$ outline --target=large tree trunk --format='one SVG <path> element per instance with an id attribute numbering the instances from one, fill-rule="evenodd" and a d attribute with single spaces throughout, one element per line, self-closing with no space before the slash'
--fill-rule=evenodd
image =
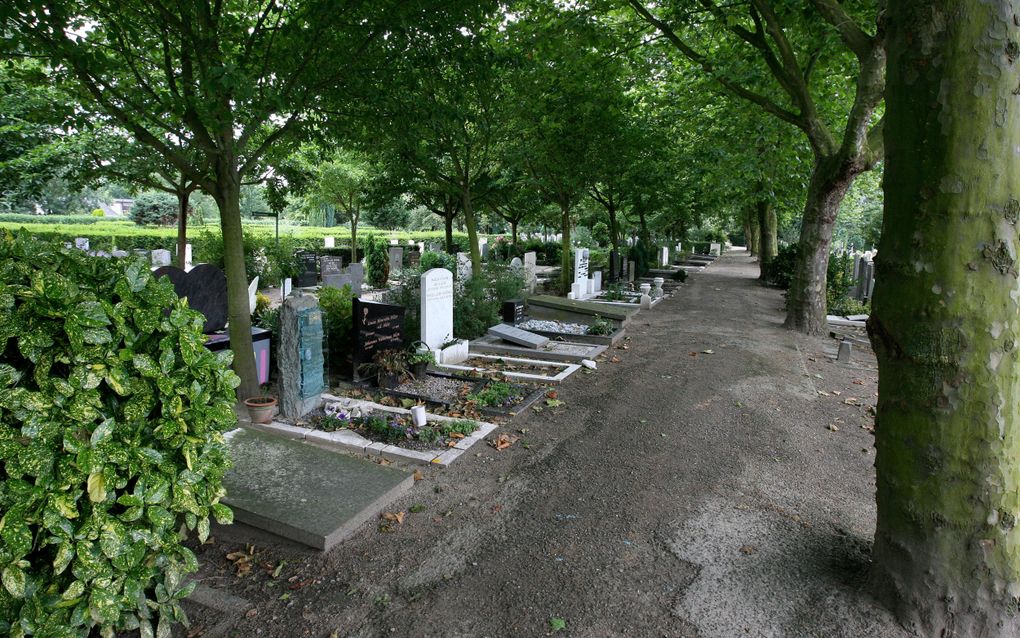
<path id="1" fill-rule="evenodd" d="M 456 249 L 453 240 L 453 224 L 456 213 L 452 205 L 448 204 L 445 207 L 444 223 L 445 229 L 445 234 L 446 252 L 449 254 L 456 254 Z"/>
<path id="2" fill-rule="evenodd" d="M 878 358 L 880 376 L 876 434 L 878 516 L 874 550 L 874 573 L 880 594 L 888 599 L 901 622 L 921 636 L 1014 638 L 1020 634 L 1020 525 L 1020 382 L 1017 263 L 1020 178 L 1020 112 L 1015 88 L 1020 84 L 1020 68 L 1014 63 L 1020 34 L 1011 1 L 997 0 L 978 3 L 944 0 L 904 0 L 888 5 L 890 24 L 886 138 L 885 209 L 875 292 L 868 330 Z"/>
<path id="3" fill-rule="evenodd" d="M 350 216 L 351 236 L 351 255 L 352 263 L 358 263 L 358 254 L 357 231 L 360 211 L 352 211 Z"/>
<path id="4" fill-rule="evenodd" d="M 840 205 L 850 184 L 860 169 L 838 156 L 819 159 L 816 163 L 811 178 L 801 228 L 798 257 L 787 300 L 786 327 L 811 335 L 823 335 L 826 330 L 826 275 L 831 239 Z"/>
<path id="5" fill-rule="evenodd" d="M 561 261 L 560 292 L 565 297 L 570 291 L 574 276 L 572 269 L 573 263 L 572 256 L 571 233 L 571 216 L 569 203 L 561 203 L 561 231 L 562 235 L 561 246 Z"/>
<path id="6" fill-rule="evenodd" d="M 248 284 L 245 266 L 240 207 L 240 180 L 235 167 L 228 165 L 217 167 L 217 191 L 214 196 L 219 209 L 223 242 L 225 273 L 227 281 L 227 298 L 230 346 L 234 356 L 232 367 L 242 382 L 236 391 L 241 399 L 259 395 L 259 386 L 251 333 L 251 319 L 248 292 Z"/>
<path id="7" fill-rule="evenodd" d="M 477 234 L 476 225 L 471 194 L 469 187 L 464 187 L 462 191 L 462 203 L 466 226 L 470 247 L 470 254 L 472 265 L 472 276 L 476 277 L 481 275 L 481 258 Z"/>
<path id="8" fill-rule="evenodd" d="M 518 243 L 518 220 L 511 220 L 512 243 L 515 247 Z"/>
<path id="9" fill-rule="evenodd" d="M 747 207 L 744 212 L 744 225 L 745 241 L 748 250 L 751 256 L 757 256 L 759 252 L 759 226 L 756 209 L 753 207 Z"/>
<path id="10" fill-rule="evenodd" d="M 609 226 L 610 238 L 610 242 L 613 250 L 620 251 L 620 239 L 618 213 L 615 203 L 610 198 L 607 208 L 608 215 L 610 223 Z"/>
<path id="11" fill-rule="evenodd" d="M 177 192 L 179 211 L 177 245 L 177 253 L 178 267 L 182 269 L 186 267 L 187 224 L 187 216 L 190 198 L 190 191 L 182 189 Z"/>
<path id="12" fill-rule="evenodd" d="M 763 197 L 756 203 L 755 211 L 758 234 L 760 274 L 760 279 L 766 280 L 772 261 L 778 254 L 777 239 L 777 216 L 771 201 Z"/>

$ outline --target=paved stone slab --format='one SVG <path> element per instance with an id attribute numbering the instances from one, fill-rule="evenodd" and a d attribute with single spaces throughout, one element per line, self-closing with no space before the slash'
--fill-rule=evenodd
<path id="1" fill-rule="evenodd" d="M 390 502 L 406 493 L 413 485 L 413 476 L 404 471 L 321 449 L 311 445 L 249 429 L 239 429 L 227 434 L 233 467 L 223 479 L 228 495 L 223 501 L 233 509 L 237 520 L 325 552 L 350 535 L 364 522 L 378 515 Z"/>
<path id="2" fill-rule="evenodd" d="M 537 355 L 545 360 L 578 363 L 585 359 L 593 359 L 606 350 L 608 346 L 601 344 L 587 343 L 565 342 L 551 340 L 537 349 L 532 349 L 508 343 L 498 338 L 487 335 L 472 341 L 470 346 L 472 353 L 497 354 L 526 357 Z"/>
<path id="3" fill-rule="evenodd" d="M 547 337 L 505 324 L 498 324 L 489 328 L 487 332 L 488 334 L 512 343 L 524 346 L 528 348 L 537 349 L 549 342 L 549 338 Z"/>
<path id="4" fill-rule="evenodd" d="M 605 318 L 625 322 L 638 310 L 608 308 L 602 304 L 577 300 L 571 300 L 547 295 L 531 296 L 528 300 L 528 306 L 539 306 L 561 310 L 566 310 L 574 313 L 593 316 L 597 314 Z"/>

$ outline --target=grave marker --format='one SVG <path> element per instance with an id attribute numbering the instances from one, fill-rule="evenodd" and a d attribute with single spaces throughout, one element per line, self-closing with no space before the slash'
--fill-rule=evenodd
<path id="1" fill-rule="evenodd" d="M 328 287 L 342 287 L 343 284 L 340 280 L 344 278 L 342 263 L 343 259 L 339 256 L 324 255 L 319 258 L 319 264 L 321 273 L 322 285 Z"/>
<path id="2" fill-rule="evenodd" d="M 434 268 L 421 275 L 421 305 L 420 309 L 421 329 L 420 340 L 434 351 L 440 350 L 442 346 L 453 338 L 453 277 L 451 272 L 444 268 Z"/>
<path id="3" fill-rule="evenodd" d="M 588 279 L 589 257 L 589 250 L 586 248 L 579 248 L 575 250 L 574 269 L 574 281 L 579 282 Z"/>
<path id="4" fill-rule="evenodd" d="M 402 271 L 404 249 L 397 246 L 391 246 L 388 251 L 389 255 L 389 271 L 392 277 Z"/>
<path id="5" fill-rule="evenodd" d="M 487 332 L 488 334 L 509 342 L 530 348 L 537 349 L 543 346 L 549 342 L 549 338 L 511 326 L 503 324 L 498 324 L 489 328 Z"/>
<path id="6" fill-rule="evenodd" d="M 87 251 L 90 249 L 90 243 L 88 238 L 75 238 L 74 242 L 75 248 L 80 250 Z"/>
<path id="7" fill-rule="evenodd" d="M 172 256 L 170 251 L 165 249 L 155 249 L 150 254 L 151 262 L 152 266 L 159 268 L 159 267 L 171 265 Z"/>
<path id="8" fill-rule="evenodd" d="M 324 238 L 324 248 L 335 248 L 335 237 L 329 236 Z"/>
<path id="9" fill-rule="evenodd" d="M 280 333 L 279 358 L 281 413 L 287 418 L 300 418 L 319 405 L 320 394 L 325 390 L 324 369 L 324 358 L 322 350 L 323 332 L 322 316 L 316 296 L 300 293 L 285 300 L 280 313 Z"/>
<path id="10" fill-rule="evenodd" d="M 296 287 L 311 287 L 317 285 L 318 281 L 318 258 L 315 253 L 306 251 L 301 251 L 296 254 L 301 266 L 301 270 L 297 278 Z"/>
<path id="11" fill-rule="evenodd" d="M 362 300 L 356 297 L 353 301 L 353 340 L 354 344 L 352 357 L 353 367 L 353 377 L 356 381 L 362 379 L 359 369 L 363 364 L 372 362 L 376 354 L 386 349 L 403 349 L 403 327 L 405 310 L 402 306 Z"/>
<path id="12" fill-rule="evenodd" d="M 410 267 L 415 268 L 419 267 L 421 258 L 421 251 L 410 251 L 408 254 L 408 263 Z"/>
<path id="13" fill-rule="evenodd" d="M 525 305 L 523 300 L 519 299 L 511 299 L 503 302 L 501 315 L 503 321 L 512 325 L 516 325 L 523 321 Z"/>
<path id="14" fill-rule="evenodd" d="M 155 270 L 153 274 L 154 278 L 167 277 L 174 286 L 177 297 L 188 298 L 189 307 L 202 313 L 206 319 L 202 332 L 209 333 L 222 329 L 227 323 L 227 286 L 225 274 L 218 268 L 210 264 L 201 264 L 188 273 L 175 266 L 164 266 Z"/>

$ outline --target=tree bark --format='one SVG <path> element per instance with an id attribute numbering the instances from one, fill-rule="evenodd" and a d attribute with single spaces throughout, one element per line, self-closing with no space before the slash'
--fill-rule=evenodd
<path id="1" fill-rule="evenodd" d="M 1020 525 L 1020 464 L 1020 382 L 1017 263 L 1020 178 L 1020 113 L 1016 89 L 1020 82 L 1016 59 L 1020 34 L 1013 5 L 1005 0 L 974 3 L 957 0 L 905 0 L 889 4 L 890 35 L 886 141 L 885 207 L 869 333 L 879 362 L 879 397 L 876 428 L 877 522 L 874 550 L 874 583 L 905 626 L 924 636 L 1003 638 L 1020 636 Z"/>
<path id="2" fill-rule="evenodd" d="M 187 224 L 187 214 L 189 206 L 190 196 L 190 190 L 180 189 L 176 193 L 178 199 L 179 211 L 177 245 L 177 255 L 178 267 L 183 270 L 186 266 Z"/>
<path id="3" fill-rule="evenodd" d="M 620 239 L 618 213 L 615 203 L 610 200 L 610 204 L 607 208 L 608 215 L 610 223 L 609 226 L 610 238 L 610 242 L 613 250 L 620 251 Z"/>
<path id="4" fill-rule="evenodd" d="M 248 295 L 248 284 L 245 266 L 240 207 L 240 178 L 233 162 L 221 160 L 217 163 L 217 191 L 214 196 L 219 209 L 224 251 L 224 261 L 227 286 L 228 325 L 231 349 L 233 353 L 233 369 L 240 378 L 241 382 L 237 390 L 238 397 L 242 399 L 259 395 L 259 386 L 251 333 L 251 319 Z"/>
<path id="5" fill-rule="evenodd" d="M 455 254 L 456 251 L 453 240 L 453 224 L 455 216 L 455 211 L 451 205 L 447 204 L 445 207 L 444 223 L 445 229 L 445 234 L 446 252 L 449 254 Z"/>
<path id="6" fill-rule="evenodd" d="M 357 252 L 358 254 L 357 232 L 360 210 L 356 211 L 352 210 L 350 215 L 351 237 L 351 255 L 352 263 L 357 263 L 358 259 Z"/>
<path id="7" fill-rule="evenodd" d="M 818 159 L 812 173 L 801 228 L 798 256 L 787 300 L 785 327 L 811 335 L 822 335 L 826 333 L 826 278 L 828 259 L 832 235 L 841 203 L 853 179 L 864 168 L 839 156 Z"/>
<path id="8" fill-rule="evenodd" d="M 777 238 L 777 216 L 771 201 L 764 197 L 760 197 L 755 207 L 756 223 L 758 227 L 760 277 L 761 281 L 766 279 L 773 260 L 778 255 Z"/>
<path id="9" fill-rule="evenodd" d="M 518 221 L 514 220 L 511 220 L 512 243 L 515 247 L 518 243 Z"/>
<path id="10" fill-rule="evenodd" d="M 572 270 L 571 217 L 570 207 L 569 203 L 560 202 L 561 214 L 561 231 L 562 235 L 561 246 L 561 274 L 560 279 L 561 293 L 564 297 L 570 292 L 574 274 Z"/>
<path id="11" fill-rule="evenodd" d="M 476 277 L 481 275 L 481 257 L 477 237 L 477 231 L 470 188 L 466 186 L 462 188 L 462 203 L 466 226 L 470 247 L 470 254 L 472 266 L 472 276 Z"/>

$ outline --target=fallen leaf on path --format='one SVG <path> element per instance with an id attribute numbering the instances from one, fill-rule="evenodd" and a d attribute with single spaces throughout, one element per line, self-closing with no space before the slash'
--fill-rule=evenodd
<path id="1" fill-rule="evenodd" d="M 698 353 L 693 351 L 689 353 L 689 356 L 693 357 L 697 357 L 698 355 Z"/>
<path id="2" fill-rule="evenodd" d="M 500 434 L 495 441 L 489 441 L 490 445 L 499 451 L 509 448 L 512 445 L 519 440 L 519 437 L 513 436 L 506 434 Z"/>
<path id="3" fill-rule="evenodd" d="M 856 402 L 858 401 L 857 399 L 853 397 L 849 397 L 849 398 L 843 400 L 843 404 L 855 406 L 860 405 Z"/>
<path id="4" fill-rule="evenodd" d="M 247 611 L 245 615 L 247 618 L 251 618 L 257 616 L 258 614 L 258 609 L 256 608 L 252 608 Z"/>
<path id="5" fill-rule="evenodd" d="M 855 379 L 852 383 L 858 385 L 865 385 L 865 381 L 859 379 Z"/>
<path id="6" fill-rule="evenodd" d="M 839 430 L 838 426 L 834 424 L 830 424 L 828 427 L 829 430 L 835 432 Z"/>
<path id="7" fill-rule="evenodd" d="M 449 438 L 454 439 L 461 439 L 465 438 L 465 435 L 461 433 L 457 432 L 450 432 L 448 435 Z"/>
<path id="8" fill-rule="evenodd" d="M 739 548 L 740 553 L 747 555 L 755 554 L 757 551 L 755 547 L 750 545 L 744 545 Z"/>
<path id="9" fill-rule="evenodd" d="M 557 397 L 557 391 L 553 390 L 551 390 L 546 393 L 546 397 L 550 399 L 556 399 Z"/>
<path id="10" fill-rule="evenodd" d="M 622 360 L 618 357 L 614 355 L 610 360 L 611 363 L 617 363 L 621 361 Z"/>
<path id="11" fill-rule="evenodd" d="M 402 511 L 394 513 L 395 512 L 385 512 L 380 516 L 385 520 L 402 524 L 405 517 L 406 513 Z"/>
<path id="12" fill-rule="evenodd" d="M 417 481 L 424 480 L 424 476 L 420 470 L 415 470 L 414 474 L 413 475 L 414 481 Z"/>

